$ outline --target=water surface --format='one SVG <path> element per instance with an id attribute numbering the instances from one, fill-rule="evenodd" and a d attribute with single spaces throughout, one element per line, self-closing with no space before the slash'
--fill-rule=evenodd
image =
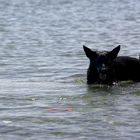
<path id="1" fill-rule="evenodd" d="M 105 1 L 101 0 L 79 0 L 75 1 L 71 0 L 45 0 L 9 0 L 11 1 L 1 0 L 0 7 L 0 96 L 0 138 L 3 140 L 26 140 L 24 139 L 33 140 L 60 140 L 64 139 L 69 140 L 82 140 L 86 139 L 103 140 L 125 140 L 140 139 L 140 83 L 135 83 L 121 84 L 114 87 L 102 87 L 88 86 L 86 83 L 86 70 L 89 63 L 82 48 L 83 44 L 91 48 L 101 50 L 110 50 L 120 44 L 121 48 L 120 55 L 126 55 L 138 57 L 140 50 L 140 0 L 135 0 L 131 1 L 125 0 L 109 0 Z"/>

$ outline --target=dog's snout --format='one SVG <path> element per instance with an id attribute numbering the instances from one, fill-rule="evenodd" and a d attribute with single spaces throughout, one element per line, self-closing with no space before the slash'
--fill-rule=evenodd
<path id="1" fill-rule="evenodd" d="M 104 65 L 106 64 L 102 64 L 102 66 L 100 68 L 99 72 L 104 73 L 109 69 Z"/>
<path id="2" fill-rule="evenodd" d="M 102 73 L 106 73 L 107 70 L 105 69 L 103 69 L 99 72 Z"/>

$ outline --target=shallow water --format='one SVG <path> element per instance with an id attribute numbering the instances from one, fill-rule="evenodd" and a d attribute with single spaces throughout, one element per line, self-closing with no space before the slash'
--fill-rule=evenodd
<path id="1" fill-rule="evenodd" d="M 39 0 L 11 0 L 9 1 L 1 0 L 0 7 L 0 81 L 0 139 L 5 140 L 26 140 L 24 139 L 33 140 L 44 140 L 48 139 L 57 140 L 61 139 L 74 140 L 90 139 L 98 140 L 102 139 L 109 140 L 123 140 L 140 139 L 140 83 L 122 83 L 113 87 L 97 86 L 88 86 L 86 83 L 86 71 L 89 62 L 84 53 L 82 46 L 83 44 L 94 49 L 105 50 L 110 50 L 119 44 L 122 46 L 120 55 L 126 55 L 138 57 L 140 50 L 139 43 L 140 45 L 140 0 L 135 0 L 131 1 L 125 0 L 120 0 L 116 1 L 112 0 L 105 1 L 101 0 L 79 0 L 75 1 L 69 0 L 45 0 L 47 1 Z"/>

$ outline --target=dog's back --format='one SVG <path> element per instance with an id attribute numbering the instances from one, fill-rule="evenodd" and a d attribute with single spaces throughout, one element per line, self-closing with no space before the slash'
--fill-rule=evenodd
<path id="1" fill-rule="evenodd" d="M 127 80 L 140 81 L 140 60 L 135 58 L 124 56 L 119 56 L 121 57 L 117 57 L 114 61 L 114 75 L 116 80 L 118 81 Z"/>

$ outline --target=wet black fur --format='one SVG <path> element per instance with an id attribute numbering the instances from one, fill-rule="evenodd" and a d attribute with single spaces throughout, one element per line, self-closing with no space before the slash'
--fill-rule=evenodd
<path id="1" fill-rule="evenodd" d="M 131 80 L 136 82 L 140 82 L 140 60 L 132 57 L 126 56 L 117 56 L 120 50 L 120 45 L 108 52 L 102 52 L 92 51 L 92 50 L 85 46 L 83 46 L 83 48 L 87 57 L 89 58 L 90 62 L 89 67 L 87 73 L 87 83 L 90 84 L 95 84 L 93 83 L 102 84 L 107 84 L 111 85 L 115 82 L 122 81 Z"/>

